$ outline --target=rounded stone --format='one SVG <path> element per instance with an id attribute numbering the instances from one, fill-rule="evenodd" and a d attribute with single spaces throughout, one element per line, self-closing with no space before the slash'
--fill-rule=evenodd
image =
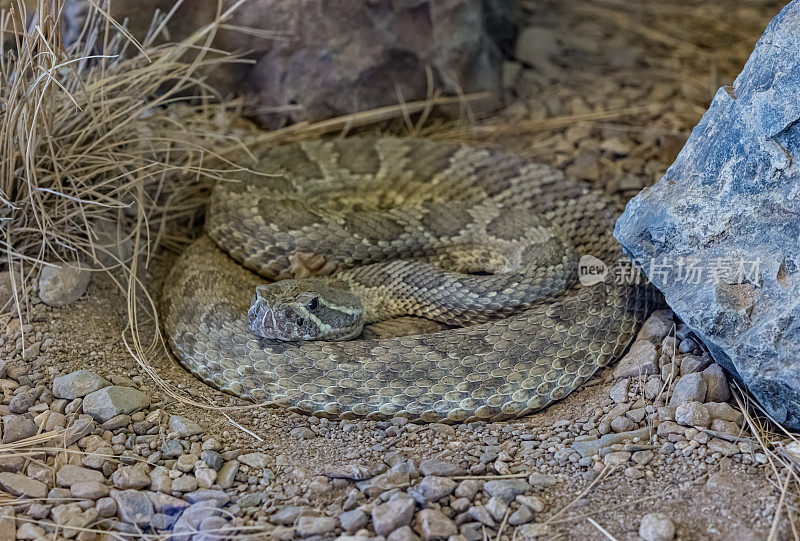
<path id="1" fill-rule="evenodd" d="M 651 513 L 643 517 L 639 529 L 639 535 L 646 541 L 671 541 L 675 535 L 675 527 L 671 519 L 666 515 L 662 513 Z"/>

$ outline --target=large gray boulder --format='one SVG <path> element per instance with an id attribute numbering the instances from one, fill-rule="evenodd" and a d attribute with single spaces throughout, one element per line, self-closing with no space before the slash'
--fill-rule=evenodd
<path id="1" fill-rule="evenodd" d="M 777 421 L 793 429 L 800 429 L 800 123 L 800 1 L 796 0 L 785 7 L 769 25 L 733 86 L 722 88 L 676 160 L 659 183 L 634 197 L 615 227 L 615 235 L 637 261 L 654 284 L 664 293 L 668 303 L 709 347 L 715 359 L 745 385 Z"/>
<path id="2" fill-rule="evenodd" d="M 499 95 L 501 83 L 501 46 L 510 51 L 514 35 L 512 0 L 247 0 L 233 14 L 228 24 L 253 29 L 264 33 L 221 30 L 214 45 L 226 51 L 243 51 L 256 63 L 225 66 L 212 75 L 214 85 L 224 94 L 251 93 L 256 96 L 263 112 L 260 117 L 268 125 L 274 127 L 287 121 L 316 120 L 406 101 L 425 99 L 429 83 L 446 93 L 489 91 Z M 119 21 L 125 20 L 136 37 L 142 38 L 149 27 L 155 8 L 167 13 L 174 5 L 176 0 L 115 0 L 111 5 L 111 14 Z M 182 4 L 168 25 L 170 40 L 179 40 L 213 20 L 217 12 L 218 0 L 193 0 Z M 67 35 L 77 36 L 86 8 L 86 0 L 72 0 L 67 10 Z M 490 100 L 481 105 L 488 108 L 500 101 Z M 234 0 L 224 0 L 225 8 L 234 4 Z M 433 79 L 428 80 L 428 66 Z"/>

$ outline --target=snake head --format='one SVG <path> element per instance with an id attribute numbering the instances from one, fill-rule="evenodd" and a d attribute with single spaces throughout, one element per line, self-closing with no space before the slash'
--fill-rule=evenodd
<path id="1" fill-rule="evenodd" d="M 285 341 L 330 340 L 349 340 L 361 334 L 364 324 L 362 303 L 359 298 L 344 287 L 338 287 L 326 281 L 315 279 L 289 280 L 257 286 L 248 314 L 249 329 L 257 336 L 262 338 Z"/>

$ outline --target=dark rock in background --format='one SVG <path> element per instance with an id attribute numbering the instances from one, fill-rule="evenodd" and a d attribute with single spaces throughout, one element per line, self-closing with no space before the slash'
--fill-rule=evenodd
<path id="1" fill-rule="evenodd" d="M 663 291 L 670 306 L 709 347 L 715 359 L 744 383 L 778 423 L 800 430 L 800 124 L 800 1 L 794 0 L 773 19 L 732 87 L 720 89 L 673 165 L 656 185 L 643 191 L 631 201 L 616 226 L 615 236 L 639 263 L 653 283 Z"/>
<path id="2" fill-rule="evenodd" d="M 317 120 L 376 107 L 426 98 L 429 85 L 451 95 L 488 90 L 499 97 L 501 81 L 501 46 L 508 52 L 513 48 L 514 30 L 511 0 L 249 0 L 235 12 L 228 24 L 275 32 L 275 39 L 266 39 L 242 32 L 224 31 L 219 33 L 215 46 L 227 51 L 246 51 L 255 64 L 227 67 L 214 75 L 214 84 L 224 96 L 247 91 L 255 94 L 262 109 L 261 119 L 272 128 L 289 121 Z M 110 11 L 118 21 L 127 20 L 133 34 L 141 40 L 150 25 L 154 10 L 169 11 L 175 0 L 114 0 Z M 167 40 L 179 40 L 213 19 L 217 11 L 217 0 L 193 0 L 184 3 L 171 20 Z M 489 100 L 477 107 L 490 108 L 499 104 L 499 100 Z M 73 29 L 66 29 L 69 36 L 80 23 L 80 16 L 73 16 Z M 425 70 L 429 65 L 433 78 L 429 81 Z"/>

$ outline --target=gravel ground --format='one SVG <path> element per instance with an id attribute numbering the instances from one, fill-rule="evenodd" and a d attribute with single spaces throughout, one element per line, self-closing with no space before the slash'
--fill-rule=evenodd
<path id="1" fill-rule="evenodd" d="M 177 400 L 159 388 L 128 352 L 127 306 L 109 279 L 93 275 L 87 295 L 69 303 L 86 285 L 81 274 L 50 272 L 35 293 L 24 326 L 13 316 L 0 316 L 0 375 L 2 430 L 0 488 L 7 494 L 0 517 L 0 539 L 91 539 L 161 533 L 176 539 L 215 539 L 233 535 L 264 539 L 385 539 L 389 540 L 578 539 L 630 539 L 767 539 L 780 493 L 768 480 L 768 459 L 752 441 L 735 406 L 724 374 L 669 310 L 654 313 L 622 362 L 598 375 L 589 385 L 543 412 L 515 422 L 448 425 L 384 421 L 329 421 L 264 407 L 224 410 L 221 406 L 249 406 L 245 402 L 210 389 L 180 368 L 157 343 L 145 353 L 161 379 L 199 404 L 214 403 L 217 408 L 202 408 Z M 758 2 L 691 2 L 650 5 L 615 2 L 522 2 L 523 28 L 516 61 L 506 63 L 508 106 L 494 119 L 504 127 L 493 132 L 494 144 L 561 168 L 624 200 L 662 175 L 719 85 L 730 82 L 778 5 Z M 172 257 L 166 255 L 141 276 L 156 288 Z M 789 538 L 788 526 L 780 519 L 776 539 Z M 144 336 L 153 331 L 152 322 L 143 322 Z"/>

